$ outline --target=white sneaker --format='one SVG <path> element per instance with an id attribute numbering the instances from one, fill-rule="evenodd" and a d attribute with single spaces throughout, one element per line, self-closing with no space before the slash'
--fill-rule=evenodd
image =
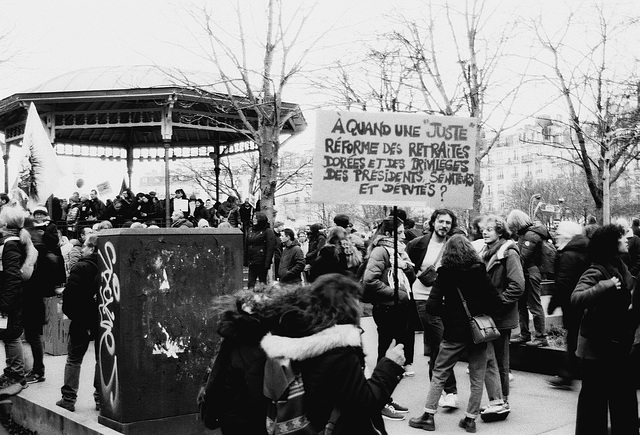
<path id="1" fill-rule="evenodd" d="M 497 405 L 491 405 L 481 412 L 480 415 L 481 419 L 485 422 L 491 422 L 502 421 L 506 419 L 510 413 L 509 404 L 499 404 Z"/>
<path id="2" fill-rule="evenodd" d="M 450 393 L 446 395 L 442 401 L 442 407 L 445 408 L 455 409 L 458 408 L 458 401 L 457 394 L 451 393 Z"/>
<path id="3" fill-rule="evenodd" d="M 415 372 L 413 369 L 412 364 L 408 364 L 404 366 L 404 372 L 403 376 L 406 377 L 411 377 L 415 376 Z"/>
<path id="4" fill-rule="evenodd" d="M 515 377 L 510 371 L 508 377 L 508 378 L 510 382 L 514 381 Z"/>
<path id="5" fill-rule="evenodd" d="M 439 407 L 443 407 L 444 405 L 444 404 L 446 393 L 443 391 L 439 399 L 438 404 Z"/>

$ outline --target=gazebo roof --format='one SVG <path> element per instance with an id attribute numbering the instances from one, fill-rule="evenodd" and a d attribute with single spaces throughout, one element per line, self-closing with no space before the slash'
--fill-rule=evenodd
<path id="1" fill-rule="evenodd" d="M 177 73 L 154 66 L 120 66 L 87 68 L 63 74 L 25 92 L 15 94 L 0 100 L 0 131 L 5 132 L 5 142 L 16 145 L 22 138 L 29 103 L 33 102 L 51 132 L 58 154 L 79 155 L 77 144 L 101 148 L 96 156 L 117 153 L 123 149 L 135 150 L 164 147 L 163 137 L 171 136 L 171 148 L 189 148 L 196 151 L 187 154 L 180 152 L 176 157 L 208 156 L 217 145 L 222 155 L 254 150 L 256 145 L 249 142 L 249 133 L 226 92 L 218 86 L 217 91 L 204 73 Z M 282 131 L 286 134 L 294 134 L 303 131 L 307 124 L 297 104 L 282 103 L 283 115 L 289 117 Z M 247 107 L 244 111 L 252 124 L 257 126 L 257 112 L 246 97 L 234 96 L 235 103 Z"/>

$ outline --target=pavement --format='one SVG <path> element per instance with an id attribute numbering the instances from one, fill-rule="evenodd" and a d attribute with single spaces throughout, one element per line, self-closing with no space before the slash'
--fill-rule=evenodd
<path id="1" fill-rule="evenodd" d="M 94 408 L 92 393 L 92 383 L 94 356 L 93 350 L 89 348 L 82 367 L 80 389 L 75 413 L 70 412 L 56 406 L 55 402 L 59 400 L 66 356 L 45 355 L 46 382 L 32 384 L 15 397 L 12 414 L 16 420 L 41 435 L 54 434 L 103 434 L 114 435 L 119 433 L 98 423 L 98 412 Z M 512 411 L 507 420 L 502 422 L 485 423 L 478 419 L 477 426 L 478 433 L 516 435 L 544 434 L 549 435 L 568 435 L 574 433 L 576 409 L 579 386 L 573 391 L 563 391 L 549 388 L 546 383 L 548 376 L 532 373 L 513 371 L 515 378 L 511 385 L 510 403 Z M 416 352 L 414 364 L 415 376 L 403 379 L 392 396 L 395 401 L 410 408 L 410 412 L 403 421 L 384 421 L 390 435 L 419 434 L 421 430 L 408 427 L 408 418 L 421 415 L 429 386 L 427 358 L 422 355 L 422 336 L 416 334 Z M 465 363 L 461 362 L 455 368 L 458 384 L 460 408 L 451 412 L 438 412 L 435 418 L 436 432 L 444 435 L 465 433 L 457 424 L 463 416 L 469 392 L 469 383 Z M 375 365 L 377 342 L 376 326 L 371 317 L 367 317 L 362 320 L 364 349 L 367 356 L 367 366 Z M 25 343 L 25 354 L 28 367 L 31 363 L 29 346 Z M 4 348 L 0 345 L 0 360 L 4 359 Z M 216 434 L 214 430 L 201 433 Z M 486 391 L 483 403 L 487 402 Z"/>

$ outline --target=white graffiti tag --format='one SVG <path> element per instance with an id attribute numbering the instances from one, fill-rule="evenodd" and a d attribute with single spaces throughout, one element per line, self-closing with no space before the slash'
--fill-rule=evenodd
<path id="1" fill-rule="evenodd" d="M 103 395 L 103 400 L 107 400 L 113 408 L 117 408 L 119 399 L 118 372 L 117 356 L 115 353 L 115 338 L 113 334 L 113 329 L 115 318 L 114 306 L 119 303 L 120 297 L 120 286 L 118 277 L 114 270 L 114 266 L 116 263 L 116 253 L 113 245 L 109 240 L 104 244 L 104 249 L 99 251 L 99 255 L 101 260 L 104 265 L 104 269 L 101 273 L 100 300 L 99 308 L 101 333 L 99 345 L 100 373 L 100 378 Z"/>

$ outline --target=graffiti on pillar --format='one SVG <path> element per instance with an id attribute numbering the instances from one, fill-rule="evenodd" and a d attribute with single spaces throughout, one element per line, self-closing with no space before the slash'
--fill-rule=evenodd
<path id="1" fill-rule="evenodd" d="M 104 246 L 104 255 L 102 250 L 98 253 L 104 266 L 102 273 L 101 271 L 100 302 L 99 307 L 101 332 L 99 344 L 99 356 L 100 360 L 99 369 L 99 375 L 104 399 L 106 399 L 113 408 L 117 408 L 119 399 L 118 370 L 115 336 L 113 331 L 116 318 L 115 309 L 120 300 L 120 284 L 119 279 L 114 269 L 116 262 L 116 252 L 113 244 L 108 240 Z"/>

